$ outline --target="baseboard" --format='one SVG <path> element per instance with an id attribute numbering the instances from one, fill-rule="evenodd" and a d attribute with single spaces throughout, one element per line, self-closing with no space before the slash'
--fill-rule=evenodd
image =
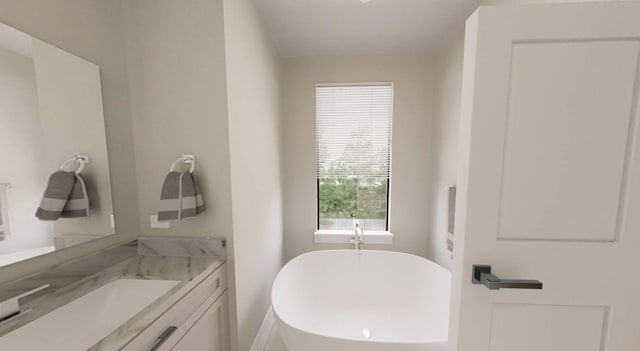
<path id="1" fill-rule="evenodd" d="M 265 349 L 271 333 L 271 331 L 275 323 L 275 321 L 272 308 L 270 307 L 265 315 L 265 316 L 257 334 L 251 346 L 249 351 L 263 351 Z"/>

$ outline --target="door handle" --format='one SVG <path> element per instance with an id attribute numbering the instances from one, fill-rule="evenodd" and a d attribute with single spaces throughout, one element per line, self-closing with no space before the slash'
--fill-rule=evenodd
<path id="1" fill-rule="evenodd" d="M 492 290 L 507 289 L 543 289 L 543 283 L 537 280 L 526 280 L 506 279 L 502 279 L 491 273 L 491 265 L 481 265 L 473 264 L 472 281 L 473 284 L 481 284 Z"/>

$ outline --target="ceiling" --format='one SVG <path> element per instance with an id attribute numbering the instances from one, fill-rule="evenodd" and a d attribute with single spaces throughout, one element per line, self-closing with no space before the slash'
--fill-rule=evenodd
<path id="1" fill-rule="evenodd" d="M 262 20 L 280 55 L 287 58 L 300 57 L 406 54 L 427 54 L 433 52 L 445 38 L 458 28 L 462 28 L 464 22 L 477 6 L 479 0 L 371 0 L 367 3 L 362 3 L 358 0 L 255 0 Z"/>
<path id="2" fill-rule="evenodd" d="M 0 49 L 2 48 L 19 54 L 28 57 L 32 57 L 32 38 L 31 36 L 16 29 L 7 25 L 0 23 Z"/>

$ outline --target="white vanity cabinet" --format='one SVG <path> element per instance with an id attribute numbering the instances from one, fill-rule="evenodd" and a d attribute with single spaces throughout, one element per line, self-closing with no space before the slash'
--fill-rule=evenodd
<path id="1" fill-rule="evenodd" d="M 229 351 L 228 313 L 226 274 L 226 265 L 222 265 L 195 287 L 122 349 L 124 351 Z"/>
<path id="2" fill-rule="evenodd" d="M 213 350 L 228 350 L 228 343 L 225 337 L 228 333 L 227 326 L 227 294 L 226 292 L 217 300 L 211 305 L 207 306 L 207 309 L 171 350 L 176 351 Z"/>

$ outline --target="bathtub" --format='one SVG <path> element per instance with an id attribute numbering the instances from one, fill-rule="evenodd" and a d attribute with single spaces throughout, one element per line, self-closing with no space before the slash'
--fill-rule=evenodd
<path id="1" fill-rule="evenodd" d="M 290 351 L 442 351 L 447 349 L 450 291 L 450 273 L 439 265 L 414 255 L 385 251 L 328 250 L 306 253 L 290 261 L 277 275 L 272 290 L 272 305 L 278 331 Z"/>

